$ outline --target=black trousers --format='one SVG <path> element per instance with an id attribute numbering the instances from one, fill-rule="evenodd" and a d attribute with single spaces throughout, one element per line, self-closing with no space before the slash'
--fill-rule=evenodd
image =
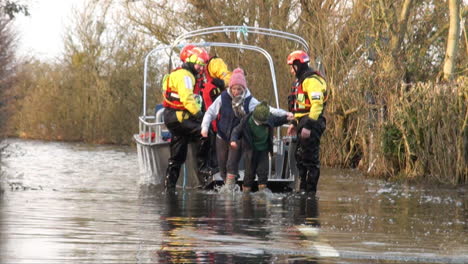
<path id="1" fill-rule="evenodd" d="M 213 169 L 217 169 L 218 167 L 217 151 L 216 147 L 216 143 L 217 137 L 215 132 L 210 128 L 208 136 L 210 148 L 208 158 L 208 166 Z"/>
<path id="2" fill-rule="evenodd" d="M 244 148 L 243 154 L 245 167 L 245 172 L 243 182 L 243 186 L 248 187 L 252 187 L 256 173 L 258 177 L 258 185 L 264 184 L 265 186 L 268 182 L 268 165 L 269 167 L 268 150 L 262 151 L 256 151 L 249 146 L 245 146 L 248 144 L 244 140 L 243 144 Z"/>
<path id="3" fill-rule="evenodd" d="M 310 138 L 302 139 L 300 136 L 304 125 L 308 118 L 306 115 L 299 120 L 299 125 L 297 129 L 297 135 L 298 143 L 295 152 L 296 163 L 300 180 L 300 190 L 308 192 L 317 192 L 317 186 L 320 175 L 320 160 L 319 156 L 320 144 L 320 139 L 326 127 L 326 120 L 324 117 L 320 116 L 317 121 L 312 123 Z"/>
<path id="4" fill-rule="evenodd" d="M 203 138 L 201 135 L 201 122 L 192 118 L 187 119 L 182 122 L 179 122 L 176 115 L 176 111 L 171 109 L 166 108 L 164 112 L 164 122 L 171 134 L 170 151 L 170 156 L 166 173 L 166 187 L 175 187 L 179 176 L 181 166 L 186 160 L 188 149 L 188 144 L 191 142 L 199 143 L 196 155 L 197 165 L 199 171 L 205 167 L 209 153 L 210 143 L 208 138 Z M 204 179 L 200 179 L 200 181 L 204 181 Z"/>

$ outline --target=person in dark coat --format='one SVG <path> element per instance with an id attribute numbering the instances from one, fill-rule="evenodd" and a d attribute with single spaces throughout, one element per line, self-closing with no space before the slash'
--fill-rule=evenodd
<path id="1" fill-rule="evenodd" d="M 238 148 L 241 144 L 242 154 L 244 158 L 245 171 L 243 183 L 243 192 L 247 193 L 251 191 L 255 176 L 258 175 L 258 186 L 259 190 L 263 190 L 267 188 L 269 165 L 269 160 L 268 155 L 273 153 L 273 128 L 287 123 L 289 118 L 285 115 L 281 116 L 270 115 L 269 106 L 265 101 L 256 106 L 253 112 L 242 118 L 239 124 L 234 129 L 231 135 L 231 148 Z"/>

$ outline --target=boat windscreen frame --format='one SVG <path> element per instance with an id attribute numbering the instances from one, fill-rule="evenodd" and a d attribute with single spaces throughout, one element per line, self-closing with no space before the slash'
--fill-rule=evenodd
<path id="1" fill-rule="evenodd" d="M 186 43 L 176 46 L 180 48 L 186 45 L 190 44 L 195 46 L 210 47 L 218 47 L 233 48 L 249 50 L 258 52 L 264 56 L 267 60 L 270 67 L 270 71 L 275 98 L 276 107 L 279 108 L 279 98 L 276 80 L 276 76 L 275 71 L 273 60 L 271 56 L 265 49 L 255 46 L 234 43 L 212 42 L 202 42 L 200 43 Z M 148 65 L 149 59 L 152 55 L 158 51 L 176 48 L 172 45 L 167 45 L 158 47 L 149 52 L 145 58 L 144 67 L 144 76 L 143 99 L 143 108 L 142 115 L 146 117 L 146 103 L 147 91 L 148 69 Z"/>
<path id="2" fill-rule="evenodd" d="M 161 45 L 152 50 L 146 55 L 144 63 L 144 76 L 143 99 L 143 109 L 142 114 L 146 117 L 146 103 L 148 62 L 151 55 L 158 51 L 169 49 L 170 53 L 176 48 L 181 48 L 186 45 L 191 44 L 196 46 L 211 47 L 211 46 L 242 49 L 254 51 L 258 52 L 265 56 L 269 64 L 272 80 L 275 98 L 276 107 L 279 108 L 279 99 L 277 87 L 276 77 L 273 60 L 270 54 L 263 48 L 256 46 L 239 43 L 213 42 L 183 43 L 181 42 L 194 37 L 219 33 L 237 33 L 239 39 L 241 35 L 246 39 L 250 33 L 255 34 L 276 37 L 292 41 L 298 43 L 307 53 L 309 49 L 307 42 L 301 37 L 295 34 L 287 32 L 266 28 L 246 26 L 229 26 L 219 26 L 211 27 L 190 31 L 182 34 L 174 40 L 171 45 Z"/>
<path id="3" fill-rule="evenodd" d="M 173 44 L 177 44 L 182 41 L 186 39 L 192 38 L 198 36 L 220 33 L 234 33 L 238 34 L 238 39 L 242 34 L 246 38 L 250 33 L 275 37 L 286 39 L 297 43 L 303 47 L 304 51 L 309 52 L 309 45 L 305 39 L 295 34 L 278 30 L 267 28 L 255 27 L 249 26 L 231 25 L 226 26 L 219 26 L 211 27 L 190 31 L 182 34 L 173 41 Z"/>

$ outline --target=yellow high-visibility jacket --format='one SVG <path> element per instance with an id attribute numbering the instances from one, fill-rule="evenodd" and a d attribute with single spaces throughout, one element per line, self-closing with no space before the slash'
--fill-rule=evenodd
<path id="1" fill-rule="evenodd" d="M 195 78 L 191 72 L 185 69 L 181 68 L 170 73 L 167 79 L 163 85 L 163 93 L 170 92 L 172 98 L 176 98 L 182 104 L 184 109 L 188 111 L 191 115 L 195 115 L 202 110 L 197 102 L 199 96 L 200 95 L 194 95 L 193 91 L 195 84 Z M 176 114 L 179 121 L 181 122 L 185 119 L 189 119 L 190 115 L 184 114 L 185 110 L 179 110 L 175 109 L 177 110 Z M 165 97 L 165 99 L 167 103 L 169 98 Z M 169 102 L 170 104 L 174 102 Z"/>
<path id="2" fill-rule="evenodd" d="M 297 119 L 303 116 L 308 115 L 309 118 L 313 120 L 317 120 L 320 115 L 323 111 L 324 107 L 325 95 L 326 95 L 327 87 L 325 80 L 321 77 L 317 75 L 312 76 L 308 77 L 302 82 L 302 89 L 307 95 L 310 102 L 310 109 L 309 113 L 296 113 L 294 114 Z"/>
<path id="3" fill-rule="evenodd" d="M 211 59 L 208 65 L 207 69 L 212 78 L 218 78 L 223 80 L 228 87 L 232 72 L 229 71 L 227 66 L 223 59 L 216 57 Z"/>

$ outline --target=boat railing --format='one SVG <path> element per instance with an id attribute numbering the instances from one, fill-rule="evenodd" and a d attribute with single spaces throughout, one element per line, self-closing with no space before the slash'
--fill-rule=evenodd
<path id="1" fill-rule="evenodd" d="M 166 142 L 165 135 L 168 133 L 163 120 L 163 114 L 164 108 L 158 110 L 154 116 L 139 116 L 139 132 L 137 140 L 140 144 L 147 145 L 151 145 L 158 144 Z"/>
<path id="2" fill-rule="evenodd" d="M 218 33 L 236 33 L 238 38 L 240 40 L 242 35 L 246 39 L 249 34 L 270 36 L 289 40 L 297 43 L 302 46 L 302 48 L 308 53 L 309 47 L 306 40 L 299 36 L 295 34 L 287 32 L 266 28 L 256 27 L 241 25 L 232 25 L 228 26 L 218 26 L 206 28 L 191 31 L 180 35 L 173 43 L 173 45 L 178 44 L 184 40 L 198 36 L 208 35 Z"/>
<path id="3" fill-rule="evenodd" d="M 273 85 L 273 90 L 275 97 L 275 101 L 276 107 L 279 107 L 279 99 L 273 59 L 269 53 L 264 49 L 253 45 L 243 44 L 241 39 L 239 43 L 209 42 L 190 43 L 183 43 L 185 40 L 197 37 L 221 33 L 235 33 L 245 38 L 250 34 L 269 36 L 283 39 L 291 41 L 302 47 L 306 52 L 310 49 L 305 39 L 295 34 L 267 28 L 255 27 L 240 25 L 232 25 L 228 26 L 218 26 L 201 29 L 187 32 L 181 35 L 172 42 L 171 45 L 161 45 L 150 51 L 145 58 L 144 69 L 143 106 L 142 112 L 144 117 L 146 114 L 146 98 L 148 74 L 147 75 L 148 69 L 149 58 L 157 52 L 165 50 L 166 51 L 170 51 L 177 47 L 177 48 L 181 48 L 187 44 L 191 44 L 196 46 L 233 48 L 256 51 L 265 56 L 270 66 L 271 74 Z"/>

